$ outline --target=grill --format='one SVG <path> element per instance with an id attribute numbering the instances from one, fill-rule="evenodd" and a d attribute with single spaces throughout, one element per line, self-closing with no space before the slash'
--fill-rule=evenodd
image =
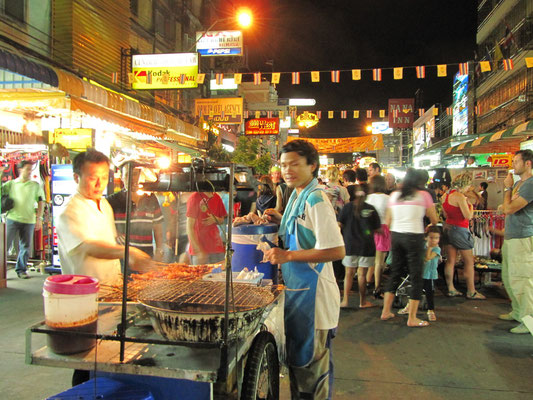
<path id="1" fill-rule="evenodd" d="M 207 281 L 198 280 L 190 282 L 170 281 L 158 281 L 148 283 L 140 292 L 138 296 L 140 301 L 151 306 L 174 311 L 197 313 L 215 313 L 224 311 L 226 288 L 225 282 Z M 233 285 L 233 291 L 230 291 L 230 311 L 240 312 L 264 307 L 274 301 L 276 293 L 280 291 L 280 287 L 267 288 L 238 283 Z"/>

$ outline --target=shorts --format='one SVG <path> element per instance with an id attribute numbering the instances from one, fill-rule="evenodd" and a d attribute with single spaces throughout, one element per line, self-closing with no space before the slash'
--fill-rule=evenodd
<path id="1" fill-rule="evenodd" d="M 377 251 L 381 251 L 383 252 L 390 251 L 391 243 L 391 238 L 390 231 L 388 226 L 382 223 L 381 227 L 382 233 L 374 233 L 374 240 L 376 248 Z"/>
<path id="2" fill-rule="evenodd" d="M 450 245 L 459 250 L 472 250 L 474 247 L 474 240 L 468 228 L 460 227 L 453 225 L 446 224 L 444 228 L 444 232 L 446 237 L 446 243 Z"/>
<path id="3" fill-rule="evenodd" d="M 353 268 L 362 267 L 362 268 L 366 268 L 374 266 L 375 261 L 375 257 L 353 256 L 348 255 L 343 258 L 342 263 L 345 267 Z"/>

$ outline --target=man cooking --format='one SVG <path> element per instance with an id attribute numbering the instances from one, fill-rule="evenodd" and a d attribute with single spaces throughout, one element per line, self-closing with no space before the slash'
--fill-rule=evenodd
<path id="1" fill-rule="evenodd" d="M 117 281 L 120 276 L 121 271 L 119 259 L 124 258 L 124 246 L 117 244 L 116 239 L 117 235 L 115 227 L 112 208 L 102 194 L 107 185 L 109 174 L 109 159 L 101 152 L 91 149 L 77 155 L 73 161 L 73 167 L 74 179 L 78 186 L 77 193 L 70 197 L 58 218 L 57 229 L 60 261 L 63 274 L 78 274 L 91 276 L 108 283 Z M 147 254 L 138 249 L 130 247 L 129 267 L 136 270 L 147 269 L 151 267 L 151 259 Z"/>
<path id="2" fill-rule="evenodd" d="M 265 252 L 265 257 L 273 264 L 282 264 L 282 273 L 286 285 L 285 302 L 285 322 L 286 342 L 291 385 L 291 398 L 296 399 L 322 399 L 331 398 L 333 377 L 333 367 L 331 349 L 331 340 L 338 323 L 340 308 L 340 294 L 335 278 L 331 261 L 342 259 L 345 254 L 344 243 L 333 208 L 324 191 L 318 187 L 317 181 L 319 160 L 317 150 L 308 142 L 301 140 L 295 140 L 284 145 L 281 151 L 281 166 L 283 178 L 289 187 L 294 189 L 283 215 L 273 209 L 269 209 L 264 212 L 272 222 L 280 223 L 279 235 L 283 238 L 288 250 L 273 248 Z"/>

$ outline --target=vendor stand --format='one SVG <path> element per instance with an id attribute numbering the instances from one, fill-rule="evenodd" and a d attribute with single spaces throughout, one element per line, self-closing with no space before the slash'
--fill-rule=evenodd
<path id="1" fill-rule="evenodd" d="M 214 397 L 250 399 L 262 398 L 275 399 L 279 398 L 279 363 L 282 358 L 283 340 L 283 287 L 272 285 L 263 287 L 232 282 L 231 259 L 231 229 L 233 198 L 234 164 L 206 164 L 181 165 L 178 172 L 160 174 L 157 183 L 146 185 L 146 190 L 161 191 L 203 191 L 206 183 L 214 189 L 222 187 L 230 191 L 225 262 L 225 282 L 195 281 L 189 284 L 164 280 L 152 284 L 139 295 L 140 303 L 128 301 L 128 284 L 125 276 L 122 287 L 122 301 L 118 304 L 100 303 L 98 309 L 98 333 L 76 333 L 52 330 L 42 322 L 29 328 L 26 337 L 26 362 L 30 364 L 89 370 L 96 379 L 92 387 L 98 387 L 98 378 L 104 374 L 126 384 L 130 389 L 141 381 L 157 399 L 210 399 Z M 64 355 L 54 353 L 47 345 L 42 345 L 43 339 L 50 334 L 65 336 L 65 340 L 74 336 L 94 338 L 96 342 L 93 348 L 83 353 Z M 130 195 L 128 192 L 126 234 L 125 265 L 128 265 Z M 193 326 L 197 333 L 191 337 L 185 334 Z M 222 168 L 229 168 L 229 174 L 224 173 Z M 219 292 L 217 296 L 213 295 L 215 287 Z M 33 348 L 37 342 L 41 347 Z M 133 168 L 131 163 L 129 177 Z"/>

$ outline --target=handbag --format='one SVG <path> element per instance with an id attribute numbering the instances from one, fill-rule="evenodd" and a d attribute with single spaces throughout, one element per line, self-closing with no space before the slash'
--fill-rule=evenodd
<path id="1" fill-rule="evenodd" d="M 5 194 L 1 196 L 1 212 L 4 213 L 10 210 L 14 207 L 14 200 L 11 198 L 6 194 Z"/>

